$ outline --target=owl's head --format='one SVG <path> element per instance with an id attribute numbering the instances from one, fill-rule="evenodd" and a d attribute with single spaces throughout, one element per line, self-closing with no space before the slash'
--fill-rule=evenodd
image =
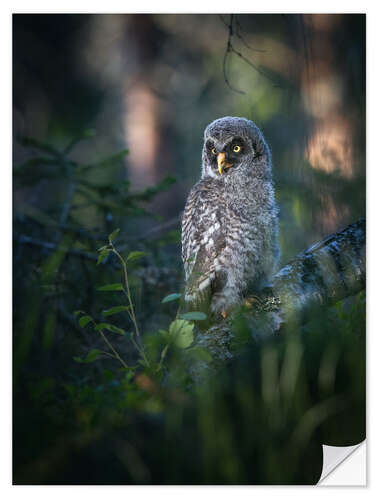
<path id="1" fill-rule="evenodd" d="M 202 177 L 208 176 L 220 178 L 229 177 L 240 171 L 252 177 L 270 178 L 271 174 L 271 156 L 269 148 L 259 128 L 251 121 L 245 118 L 231 117 L 223 117 L 214 121 L 207 126 L 204 133 L 204 143 L 202 155 Z"/>

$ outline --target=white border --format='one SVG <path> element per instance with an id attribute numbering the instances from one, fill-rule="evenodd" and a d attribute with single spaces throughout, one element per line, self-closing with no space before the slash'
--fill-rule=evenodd
<path id="1" fill-rule="evenodd" d="M 3 410 L 1 414 L 2 448 L 0 475 L 3 498 L 36 497 L 40 500 L 52 496 L 57 500 L 68 495 L 74 498 L 88 496 L 92 499 L 103 497 L 108 487 L 93 486 L 81 487 L 11 487 L 11 480 L 11 390 L 11 232 L 11 76 L 11 12 L 60 12 L 83 13 L 170 12 L 191 13 L 236 12 L 273 13 L 278 12 L 345 13 L 367 13 L 367 108 L 368 112 L 367 129 L 368 144 L 367 173 L 368 255 L 374 255 L 374 233 L 372 226 L 375 198 L 372 191 L 375 187 L 374 181 L 373 146 L 369 143 L 374 141 L 374 100 L 372 96 L 375 89 L 374 68 L 375 58 L 373 6 L 371 1 L 344 2 L 324 0 L 316 0 L 312 2 L 288 1 L 280 2 L 264 0 L 257 5 L 253 2 L 243 0 L 230 2 L 222 0 L 211 1 L 191 0 L 186 4 L 162 0 L 151 2 L 138 1 L 134 2 L 107 0 L 105 2 L 96 0 L 82 1 L 47 2 L 42 0 L 8 2 L 3 0 L 0 7 L 1 58 L 2 68 L 0 97 L 2 101 L 1 116 L 3 123 L 1 128 L 2 160 L 1 177 L 1 228 L 2 238 L 0 263 L 2 267 L 3 282 L 1 299 L 2 339 L 1 381 L 4 385 L 2 393 Z M 335 493 L 330 489 L 303 487 L 303 493 L 300 487 L 128 487 L 114 487 L 107 491 L 113 495 L 126 495 L 133 500 L 141 495 L 156 500 L 176 499 L 177 494 L 179 499 L 211 495 L 215 495 L 215 500 L 228 500 L 228 496 L 235 494 L 237 498 L 248 498 L 253 495 L 260 499 L 267 498 L 273 493 L 279 497 L 293 499 L 317 494 L 330 496 L 338 494 L 343 498 L 353 496 L 353 488 L 340 488 Z M 368 349 L 367 378 L 368 387 L 372 388 L 373 374 L 370 361 L 370 352 L 374 344 L 371 339 L 371 334 L 374 330 L 374 315 L 375 307 L 372 288 L 374 275 L 372 261 L 368 258 L 368 298 L 367 345 Z M 356 488 L 355 495 L 371 494 L 372 487 L 370 474 L 368 488 Z M 368 390 L 368 424 L 372 419 L 373 400 Z M 371 458 L 372 432 L 369 426 L 368 433 L 370 464 Z"/>

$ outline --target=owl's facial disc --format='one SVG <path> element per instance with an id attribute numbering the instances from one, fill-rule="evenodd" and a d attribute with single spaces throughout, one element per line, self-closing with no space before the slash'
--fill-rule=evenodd
<path id="1" fill-rule="evenodd" d="M 207 141 L 206 146 L 208 157 L 212 171 L 219 174 L 221 176 L 225 173 L 227 173 L 231 167 L 235 167 L 239 165 L 247 151 L 246 145 L 243 139 L 239 137 L 233 137 L 225 142 L 220 142 L 214 139 Z"/>

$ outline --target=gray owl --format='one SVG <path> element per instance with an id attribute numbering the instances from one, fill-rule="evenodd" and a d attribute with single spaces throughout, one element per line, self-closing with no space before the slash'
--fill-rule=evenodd
<path id="1" fill-rule="evenodd" d="M 202 158 L 202 178 L 192 189 L 187 200 L 182 223 L 182 256 L 186 277 L 185 301 L 190 310 L 203 311 L 214 317 L 223 316 L 235 305 L 240 303 L 246 294 L 254 294 L 268 284 L 276 269 L 279 252 L 277 241 L 278 229 L 278 213 L 274 197 L 270 150 L 259 128 L 251 121 L 244 118 L 224 117 L 214 121 L 205 128 Z"/>

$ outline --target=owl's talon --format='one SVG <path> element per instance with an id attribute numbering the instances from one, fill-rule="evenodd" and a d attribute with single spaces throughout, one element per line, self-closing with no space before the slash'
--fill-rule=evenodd
<path id="1" fill-rule="evenodd" d="M 262 303 L 261 299 L 255 295 L 250 295 L 244 300 L 244 304 L 246 308 L 250 308 L 249 309 L 255 306 L 260 306 Z"/>

